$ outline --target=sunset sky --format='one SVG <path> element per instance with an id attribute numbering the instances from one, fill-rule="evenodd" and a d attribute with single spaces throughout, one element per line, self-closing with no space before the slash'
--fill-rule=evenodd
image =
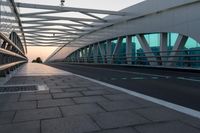
<path id="1" fill-rule="evenodd" d="M 88 8 L 97 9 L 110 10 L 117 11 L 122 9 L 140 2 L 145 0 L 65 0 L 65 6 L 71 7 L 75 7 Z M 29 61 L 31 61 L 37 57 L 41 57 L 44 61 L 53 51 L 57 49 L 57 47 L 37 47 L 33 46 L 35 47 L 28 47 L 28 53 L 27 55 L 29 59 Z M 60 4 L 60 0 L 23 0 L 15 0 L 19 2 L 30 3 L 45 4 L 59 6 Z M 19 10 L 19 11 L 24 13 L 25 12 L 28 10 L 25 11 L 22 9 Z M 28 9 L 29 11 L 27 12 L 30 12 L 30 10 Z"/>

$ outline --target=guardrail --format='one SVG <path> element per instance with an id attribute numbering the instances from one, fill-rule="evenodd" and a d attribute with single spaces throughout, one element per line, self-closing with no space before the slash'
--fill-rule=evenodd
<path id="1" fill-rule="evenodd" d="M 200 68 L 200 48 L 198 49 L 193 49 L 195 50 L 190 49 L 177 51 L 168 50 L 170 51 L 142 52 L 137 52 L 133 55 L 134 54 L 124 54 L 112 55 L 96 56 L 92 56 L 72 57 L 68 57 L 68 58 L 64 60 L 64 62 L 75 63 L 86 63 L 105 64 L 120 64 L 139 65 L 148 65 L 159 66 L 172 67 L 170 66 L 177 67 L 183 67 Z"/>
<path id="2" fill-rule="evenodd" d="M 2 33 L 0 33 L 0 39 L 3 41 L 0 41 L 1 42 L 0 47 L 0 77 L 3 77 L 10 73 L 10 72 L 14 70 L 18 67 L 24 63 L 28 62 L 27 61 L 27 58 L 22 50 L 16 45 L 7 37 Z"/>

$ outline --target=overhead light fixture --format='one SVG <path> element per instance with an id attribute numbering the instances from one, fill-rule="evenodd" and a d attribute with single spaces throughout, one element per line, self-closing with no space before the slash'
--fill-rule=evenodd
<path id="1" fill-rule="evenodd" d="M 65 0 L 61 0 L 60 3 L 61 1 L 61 7 L 63 7 L 65 2 Z"/>

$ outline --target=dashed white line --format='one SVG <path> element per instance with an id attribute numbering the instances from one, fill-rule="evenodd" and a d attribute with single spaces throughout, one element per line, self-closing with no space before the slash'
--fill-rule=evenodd
<path id="1" fill-rule="evenodd" d="M 150 101 L 152 102 L 166 107 L 177 111 L 200 119 L 200 112 L 186 107 L 182 106 L 172 103 L 156 98 L 149 96 L 133 91 L 131 91 L 127 89 L 113 85 L 103 82 L 93 79 L 83 76 L 75 74 L 73 74 L 77 76 L 91 81 L 108 87 L 124 92 L 130 95 L 138 97 L 145 100 Z"/>
<path id="2" fill-rule="evenodd" d="M 199 82 L 200 82 L 200 80 L 196 79 L 193 79 L 181 77 L 177 77 L 177 79 L 190 81 Z"/>
<path id="3" fill-rule="evenodd" d="M 85 67 L 89 68 L 94 69 L 106 70 L 120 72 L 125 73 L 136 74 L 140 75 L 153 76 L 164 78 L 168 78 L 171 76 L 166 76 L 154 74 L 143 73 L 139 72 L 133 72 L 121 70 L 115 70 L 104 68 L 97 68 L 86 66 L 82 66 L 80 67 Z"/>

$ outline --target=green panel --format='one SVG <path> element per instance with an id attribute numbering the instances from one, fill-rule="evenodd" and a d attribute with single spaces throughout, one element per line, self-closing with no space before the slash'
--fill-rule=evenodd
<path id="1" fill-rule="evenodd" d="M 192 38 L 188 38 L 187 43 L 186 41 L 185 48 L 191 49 L 189 48 L 195 48 L 200 47 L 200 43 L 199 43 L 193 39 Z"/>
<path id="2" fill-rule="evenodd" d="M 160 34 L 156 34 L 158 33 L 154 34 L 146 34 L 145 37 L 150 47 L 159 47 L 160 45 Z"/>
<path id="3" fill-rule="evenodd" d="M 176 33 L 168 33 L 168 38 L 167 45 L 169 50 L 173 49 L 172 48 L 175 44 L 178 37 L 178 34 Z"/>

